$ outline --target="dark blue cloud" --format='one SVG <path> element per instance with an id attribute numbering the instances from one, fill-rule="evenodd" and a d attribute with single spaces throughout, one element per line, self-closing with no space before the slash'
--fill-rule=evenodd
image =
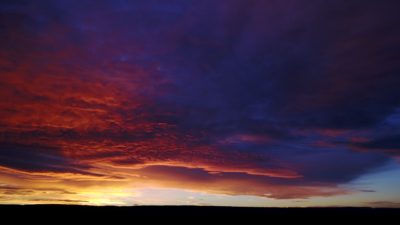
<path id="1" fill-rule="evenodd" d="M 126 73 L 131 83 L 141 83 L 130 68 L 137 67 L 146 69 L 150 82 L 129 91 L 149 100 L 146 105 L 134 110 L 118 109 L 113 110 L 124 119 L 146 115 L 146 121 L 170 125 L 177 134 L 188 134 L 197 137 L 185 144 L 190 147 L 211 146 L 228 155 L 234 151 L 255 154 L 257 159 L 246 163 L 261 168 L 290 168 L 302 174 L 301 182 L 315 182 L 338 183 L 347 182 L 386 164 L 390 156 L 371 151 L 359 152 L 350 149 L 346 144 L 366 149 L 398 149 L 400 137 L 396 136 L 355 144 L 348 141 L 346 135 L 340 141 L 314 135 L 322 130 L 358 132 L 366 129 L 373 138 L 387 125 L 392 131 L 400 128 L 394 113 L 400 106 L 400 41 L 398 1 L 308 1 L 214 0 L 198 1 L 179 0 L 171 1 L 109 1 L 2 1 L 0 8 L 1 47 L 10 59 L 0 70 L 14 70 L 33 52 L 47 53 L 34 55 L 35 66 L 27 70 L 42 71 L 43 65 L 62 65 L 69 71 L 82 73 L 82 79 L 94 79 L 85 77 L 86 70 L 95 67 L 111 77 Z M 17 144 L 1 144 L 0 155 L 2 165 L 29 170 L 44 170 L 67 171 L 76 166 L 58 153 L 59 148 L 49 149 L 39 146 L 28 146 Z M 54 134 L 38 133 L 37 137 L 59 138 L 65 141 L 90 141 L 135 142 L 155 140 L 163 129 L 136 133 L 119 126 L 116 133 L 114 129 L 77 131 L 67 130 Z M 167 154 L 138 152 L 143 158 L 117 158 L 114 162 L 124 164 L 137 164 L 148 158 L 167 159 Z M 226 144 L 222 141 L 242 134 L 268 137 L 269 143 L 253 143 L 245 139 Z M 70 99 L 67 103 L 72 106 L 101 109 L 101 105 Z M 80 50 L 60 58 L 53 58 L 53 53 L 71 48 Z M 90 156 L 102 158 L 120 156 L 124 151 L 111 152 Z M 336 146 L 327 148 L 315 147 L 313 142 L 325 141 Z M 174 151 L 168 158 L 179 158 L 180 152 Z M 229 159 L 239 164 L 243 158 Z M 158 91 L 163 94 L 154 95 L 149 89 Z M 39 102 L 39 98 L 31 97 L 30 101 Z M 299 130 L 304 134 L 295 135 Z"/>
<path id="2" fill-rule="evenodd" d="M 296 1 L 282 2 L 274 1 L 266 3 L 261 1 L 200 2 L 183 15 L 184 23 L 176 22 L 172 32 L 160 31 L 163 39 L 151 40 L 139 40 L 166 49 L 162 54 L 152 54 L 151 59 L 158 61 L 163 75 L 172 80 L 168 88 L 172 91 L 157 99 L 157 104 L 167 110 L 181 113 L 164 121 L 176 123 L 183 131 L 196 130 L 211 132 L 210 139 L 222 137 L 239 132 L 274 135 L 287 138 L 290 128 L 315 129 L 372 129 L 383 120 L 400 105 L 400 93 L 397 88 L 399 68 L 395 62 L 399 46 L 396 38 L 399 34 L 397 27 L 398 16 L 390 3 L 360 3 L 356 1 L 331 1 L 324 3 L 315 2 L 306 4 Z"/>
<path id="3" fill-rule="evenodd" d="M 365 142 L 357 143 L 353 143 L 350 145 L 361 150 L 366 152 L 370 151 L 373 152 L 384 153 L 392 155 L 397 156 L 400 154 L 400 135 L 390 135 L 388 136 L 381 137 Z"/>
<path id="4" fill-rule="evenodd" d="M 2 143 L 0 146 L 0 165 L 12 168 L 17 169 L 28 171 L 57 172 L 66 172 L 88 174 L 85 170 L 89 168 L 89 166 L 77 164 L 59 154 L 59 151 L 51 147 L 42 146 L 38 145 L 23 145 L 11 143 Z"/>
<path id="5" fill-rule="evenodd" d="M 373 140 L 369 142 L 363 143 L 358 144 L 358 146 L 365 147 L 365 148 L 378 149 L 400 149 L 400 135 L 394 135 L 392 136 L 384 137 L 379 139 Z"/>

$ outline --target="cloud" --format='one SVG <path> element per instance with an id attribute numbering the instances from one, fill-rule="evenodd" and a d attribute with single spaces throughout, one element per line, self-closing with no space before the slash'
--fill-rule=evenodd
<path id="1" fill-rule="evenodd" d="M 250 175 L 238 172 L 229 172 L 211 173 L 203 169 L 195 168 L 176 167 L 166 166 L 150 166 L 140 170 L 139 173 L 144 176 L 149 180 L 154 180 L 164 187 L 171 187 L 203 191 L 220 194 L 235 195 L 252 195 L 277 199 L 301 199 L 316 196 L 331 196 L 349 193 L 349 190 L 343 189 L 333 185 L 327 185 L 315 184 L 311 185 L 295 183 L 289 184 L 284 184 L 274 178 L 270 178 L 258 175 Z"/>
<path id="2" fill-rule="evenodd" d="M 14 194 L 21 195 L 25 195 L 23 194 L 29 195 L 35 192 L 40 192 L 56 194 L 75 194 L 77 193 L 70 192 L 62 189 L 50 188 L 37 188 L 33 189 L 25 188 L 14 186 L 0 185 L 1 194 L 4 195 L 16 195 Z"/>
<path id="3" fill-rule="evenodd" d="M 85 174 L 89 166 L 81 165 L 74 163 L 70 160 L 66 159 L 60 155 L 58 150 L 42 146 L 31 146 L 11 144 L 0 144 L 0 165 L 28 171 L 42 171 L 65 172 L 81 173 Z"/>
<path id="4" fill-rule="evenodd" d="M 377 2 L 339 1 L 320 2 L 239 0 L 203 1 L 178 1 L 166 3 L 155 1 L 138 2 L 104 1 L 94 4 L 89 1 L 42 1 L 38 3 L 8 1 L 0 3 L 0 165 L 0 172 L 12 183 L 27 177 L 41 184 L 53 179 L 65 183 L 71 190 L 76 185 L 84 187 L 107 183 L 120 186 L 138 182 L 140 176 L 150 176 L 155 185 L 184 188 L 237 195 L 246 194 L 276 198 L 303 198 L 347 193 L 338 187 L 383 166 L 396 156 L 399 148 L 396 117 L 400 103 L 398 53 L 400 36 L 396 1 Z M 51 201 L 69 200 L 62 196 Z M 177 177 L 174 182 L 167 177 Z M 47 199 L 40 196 L 31 199 Z"/>
<path id="5" fill-rule="evenodd" d="M 352 144 L 355 148 L 359 149 L 362 151 L 372 151 L 385 153 L 390 154 L 396 156 L 398 156 L 400 152 L 400 135 L 391 135 L 393 136 L 389 136 L 378 138 L 374 140 L 362 142 L 356 142 Z"/>
<path id="6" fill-rule="evenodd" d="M 359 191 L 370 193 L 373 193 L 377 191 L 374 190 L 364 189 L 362 190 Z"/>
<path id="7" fill-rule="evenodd" d="M 383 201 L 374 201 L 370 202 L 366 202 L 367 205 L 371 207 L 386 208 L 398 208 L 400 207 L 400 203 L 399 202 Z"/>

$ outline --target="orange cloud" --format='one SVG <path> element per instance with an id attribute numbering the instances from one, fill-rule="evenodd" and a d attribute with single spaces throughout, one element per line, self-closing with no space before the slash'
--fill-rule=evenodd
<path id="1" fill-rule="evenodd" d="M 24 151 L 36 151 L 37 146 L 47 146 L 50 150 L 45 154 L 58 154 L 78 164 L 86 165 L 89 167 L 78 171 L 24 170 L 0 166 L 1 181 L 8 185 L 17 185 L 13 192 L 13 197 L 5 198 L 10 189 L 3 193 L 1 198 L 11 202 L 24 196 L 24 201 L 34 203 L 42 202 L 55 203 L 89 203 L 72 193 L 56 193 L 47 190 L 60 189 L 69 192 L 81 192 L 98 185 L 102 185 L 121 188 L 132 183 L 151 183 L 157 186 L 178 187 L 220 193 L 264 195 L 260 192 L 268 185 L 248 184 L 260 186 L 252 191 L 243 189 L 240 181 L 220 181 L 209 186 L 207 190 L 199 187 L 205 185 L 183 179 L 173 182 L 163 179 L 143 180 L 143 173 L 135 176 L 123 172 L 125 168 L 139 170 L 151 166 L 171 166 L 203 170 L 210 174 L 227 173 L 239 173 L 287 179 L 292 179 L 302 177 L 297 172 L 286 168 L 267 168 L 254 165 L 261 158 L 257 154 L 245 153 L 233 150 L 228 153 L 221 151 L 216 147 L 198 144 L 199 136 L 179 132 L 174 124 L 155 120 L 159 114 L 166 115 L 176 113 L 161 111 L 153 106 L 150 97 L 140 94 L 141 83 L 136 80 L 146 80 L 146 72 L 138 69 L 132 71 L 134 78 L 127 79 L 123 73 L 112 78 L 95 70 L 77 70 L 68 72 L 67 68 L 48 66 L 38 72 L 31 72 L 27 65 L 5 74 L 0 78 L 2 86 L 0 90 L 2 98 L 0 105 L 0 141 L 9 145 L 24 145 Z M 265 137 L 240 135 L 240 141 L 261 142 L 268 141 Z M 56 199 L 48 198 L 49 195 L 59 195 Z M 100 165 L 109 169 L 102 170 Z M 27 195 L 27 188 L 32 192 Z M 272 196 L 284 197 L 277 194 Z"/>

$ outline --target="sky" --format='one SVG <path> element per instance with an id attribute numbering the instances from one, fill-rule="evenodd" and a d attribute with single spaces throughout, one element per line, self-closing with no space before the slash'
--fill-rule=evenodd
<path id="1" fill-rule="evenodd" d="M 112 0 L 106 1 L 84 0 L 1 0 L 0 5 L 0 204 L 157 205 L 205 205 L 278 207 L 341 206 L 400 207 L 400 17 L 398 10 L 400 3 L 396 0 L 369 1 L 353 0 L 200 0 Z"/>

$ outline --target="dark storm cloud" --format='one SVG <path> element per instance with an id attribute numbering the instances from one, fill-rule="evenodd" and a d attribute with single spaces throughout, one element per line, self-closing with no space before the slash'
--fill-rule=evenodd
<path id="1" fill-rule="evenodd" d="M 395 152 L 400 146 L 398 135 L 374 139 L 378 134 L 400 129 L 396 113 L 400 107 L 400 35 L 398 9 L 398 1 L 351 1 L 239 0 L 109 1 L 1 1 L 0 6 L 0 71 L 4 73 L 0 79 L 0 127 L 3 137 L 0 146 L 0 165 L 30 171 L 46 171 L 81 172 L 87 168 L 75 163 L 81 160 L 89 163 L 100 162 L 125 167 L 152 164 L 161 166 L 148 168 L 142 171 L 160 179 L 166 174 L 173 174 L 183 181 L 204 184 L 218 180 L 218 171 L 233 180 L 256 176 L 261 185 L 257 195 L 270 183 L 290 186 L 284 196 L 274 190 L 277 197 L 290 197 L 291 186 L 322 183 L 333 186 L 350 181 L 386 164 L 392 155 L 379 154 L 379 150 Z M 174 168 L 163 168 L 174 164 Z"/>
<path id="2" fill-rule="evenodd" d="M 392 5 L 369 2 L 347 1 L 310 2 L 304 3 L 297 1 L 280 2 L 276 1 L 232 1 L 218 4 L 205 4 L 197 10 L 207 11 L 207 17 L 194 17 L 181 29 L 185 31 L 180 37 L 177 50 L 172 53 L 178 56 L 180 68 L 172 75 L 176 80 L 176 91 L 167 101 L 183 109 L 185 113 L 180 119 L 180 125 L 186 130 L 202 128 L 213 134 L 212 138 L 219 138 L 240 133 L 272 135 L 278 141 L 291 141 L 290 129 L 314 129 L 351 130 L 374 129 L 400 105 L 399 76 L 400 69 L 398 62 L 400 56 L 395 49 L 400 49 L 398 42 L 400 32 L 397 26 L 398 16 Z M 282 148 L 278 146 L 264 147 L 237 143 L 228 147 L 251 151 L 264 152 L 271 157 L 300 163 L 299 169 L 305 180 L 317 180 L 331 182 L 344 182 L 349 181 L 387 162 L 386 156 L 376 155 L 353 154 L 337 143 L 338 149 L 327 153 L 325 149 L 310 149 L 306 151 L 293 151 L 290 147 Z M 299 147 L 304 145 L 301 140 L 292 144 Z M 278 147 L 282 153 L 267 150 Z"/>
<path id="3" fill-rule="evenodd" d="M 34 171 L 53 172 L 69 172 L 74 173 L 91 174 L 83 170 L 90 168 L 87 166 L 81 165 L 74 163 L 60 155 L 57 150 L 50 147 L 47 147 L 35 145 L 25 145 L 1 143 L 0 146 L 0 165 L 11 168 L 22 170 L 36 172 Z"/>
<path id="4" fill-rule="evenodd" d="M 206 17 L 196 17 L 184 27 L 178 43 L 177 51 L 172 52 L 180 61 L 175 62 L 182 66 L 174 75 L 177 79 L 178 96 L 172 96 L 172 101 L 182 101 L 183 106 L 193 108 L 184 122 L 197 126 L 201 124 L 211 129 L 252 130 L 265 124 L 279 124 L 287 126 L 316 128 L 355 129 L 373 126 L 400 105 L 400 94 L 397 88 L 399 67 L 397 62 L 399 45 L 396 38 L 400 34 L 397 28 L 398 15 L 390 4 L 368 3 L 359 4 L 355 1 L 337 2 L 309 2 L 305 4 L 298 1 L 281 2 L 275 1 L 234 1 L 229 3 L 223 2 L 219 4 L 206 4 L 200 9 L 208 12 Z"/>
<path id="5" fill-rule="evenodd" d="M 355 147 L 362 150 L 363 151 L 369 151 L 385 153 L 397 156 L 400 154 L 400 135 L 390 135 L 392 136 L 387 136 L 375 139 L 370 141 L 359 143 L 352 143 L 351 146 Z"/>

